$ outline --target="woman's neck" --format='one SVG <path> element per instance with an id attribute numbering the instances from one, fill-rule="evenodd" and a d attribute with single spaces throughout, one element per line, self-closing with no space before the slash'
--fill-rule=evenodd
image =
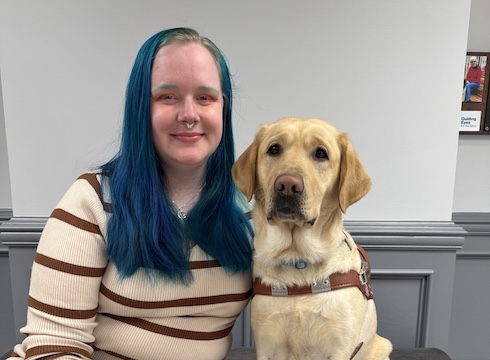
<path id="1" fill-rule="evenodd" d="M 174 204 L 177 209 L 181 209 L 186 211 L 189 211 L 198 200 L 204 187 L 204 169 L 194 169 L 191 171 L 174 171 L 166 172 L 166 181 L 168 194 L 167 194 Z"/>

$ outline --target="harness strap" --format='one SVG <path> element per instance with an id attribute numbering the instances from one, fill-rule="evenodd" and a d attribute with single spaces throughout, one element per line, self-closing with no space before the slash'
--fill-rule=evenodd
<path id="1" fill-rule="evenodd" d="M 255 278 L 253 290 L 254 295 L 284 296 L 310 294 L 314 294 L 323 292 L 327 292 L 348 287 L 357 287 L 368 300 L 373 298 L 373 294 L 370 283 L 370 262 L 363 248 L 357 244 L 361 259 L 362 264 L 360 273 L 354 270 L 344 273 L 336 273 L 324 278 L 319 282 L 303 286 L 297 286 L 297 285 L 285 287 L 285 286 L 278 287 L 276 286 L 263 284 L 261 278 Z"/>
<path id="2" fill-rule="evenodd" d="M 353 354 L 351 355 L 350 360 L 352 360 L 359 351 L 362 346 L 363 346 L 363 342 L 361 342 L 354 350 Z"/>

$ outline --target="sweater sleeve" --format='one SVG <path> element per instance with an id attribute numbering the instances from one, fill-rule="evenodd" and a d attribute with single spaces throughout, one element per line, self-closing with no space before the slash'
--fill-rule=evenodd
<path id="1" fill-rule="evenodd" d="M 49 218 L 43 231 L 36 253 L 32 269 L 28 302 L 27 325 L 20 330 L 27 335 L 23 342 L 14 348 L 13 358 L 36 359 L 44 357 L 70 359 L 90 359 L 93 352 L 92 345 L 94 341 L 93 330 L 98 325 L 95 321 L 98 304 L 101 280 L 107 264 L 105 237 L 106 227 L 109 214 L 104 211 L 100 198 L 100 186 L 95 174 L 86 174 L 77 179 L 63 197 Z"/>

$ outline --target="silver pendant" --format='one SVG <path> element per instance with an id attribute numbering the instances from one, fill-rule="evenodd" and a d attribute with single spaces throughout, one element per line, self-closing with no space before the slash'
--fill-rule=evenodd
<path id="1" fill-rule="evenodd" d="M 187 217 L 186 213 L 181 210 L 180 209 L 177 213 L 178 216 L 180 220 L 183 220 L 187 218 Z"/>

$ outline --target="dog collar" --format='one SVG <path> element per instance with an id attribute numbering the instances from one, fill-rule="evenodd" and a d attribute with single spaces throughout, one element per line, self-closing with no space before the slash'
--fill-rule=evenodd
<path id="1" fill-rule="evenodd" d="M 280 265 L 285 266 L 295 267 L 300 270 L 305 268 L 309 265 L 308 264 L 305 260 L 301 259 L 299 259 L 297 260 L 281 261 Z M 344 239 L 343 243 L 345 243 L 352 251 L 352 249 L 346 239 L 346 237 L 344 237 Z"/>
<path id="2" fill-rule="evenodd" d="M 293 266 L 297 268 L 298 269 L 303 269 L 307 267 L 308 265 L 308 263 L 302 259 L 300 259 L 293 261 L 294 260 L 286 261 L 282 261 L 281 264 L 283 266 Z"/>

